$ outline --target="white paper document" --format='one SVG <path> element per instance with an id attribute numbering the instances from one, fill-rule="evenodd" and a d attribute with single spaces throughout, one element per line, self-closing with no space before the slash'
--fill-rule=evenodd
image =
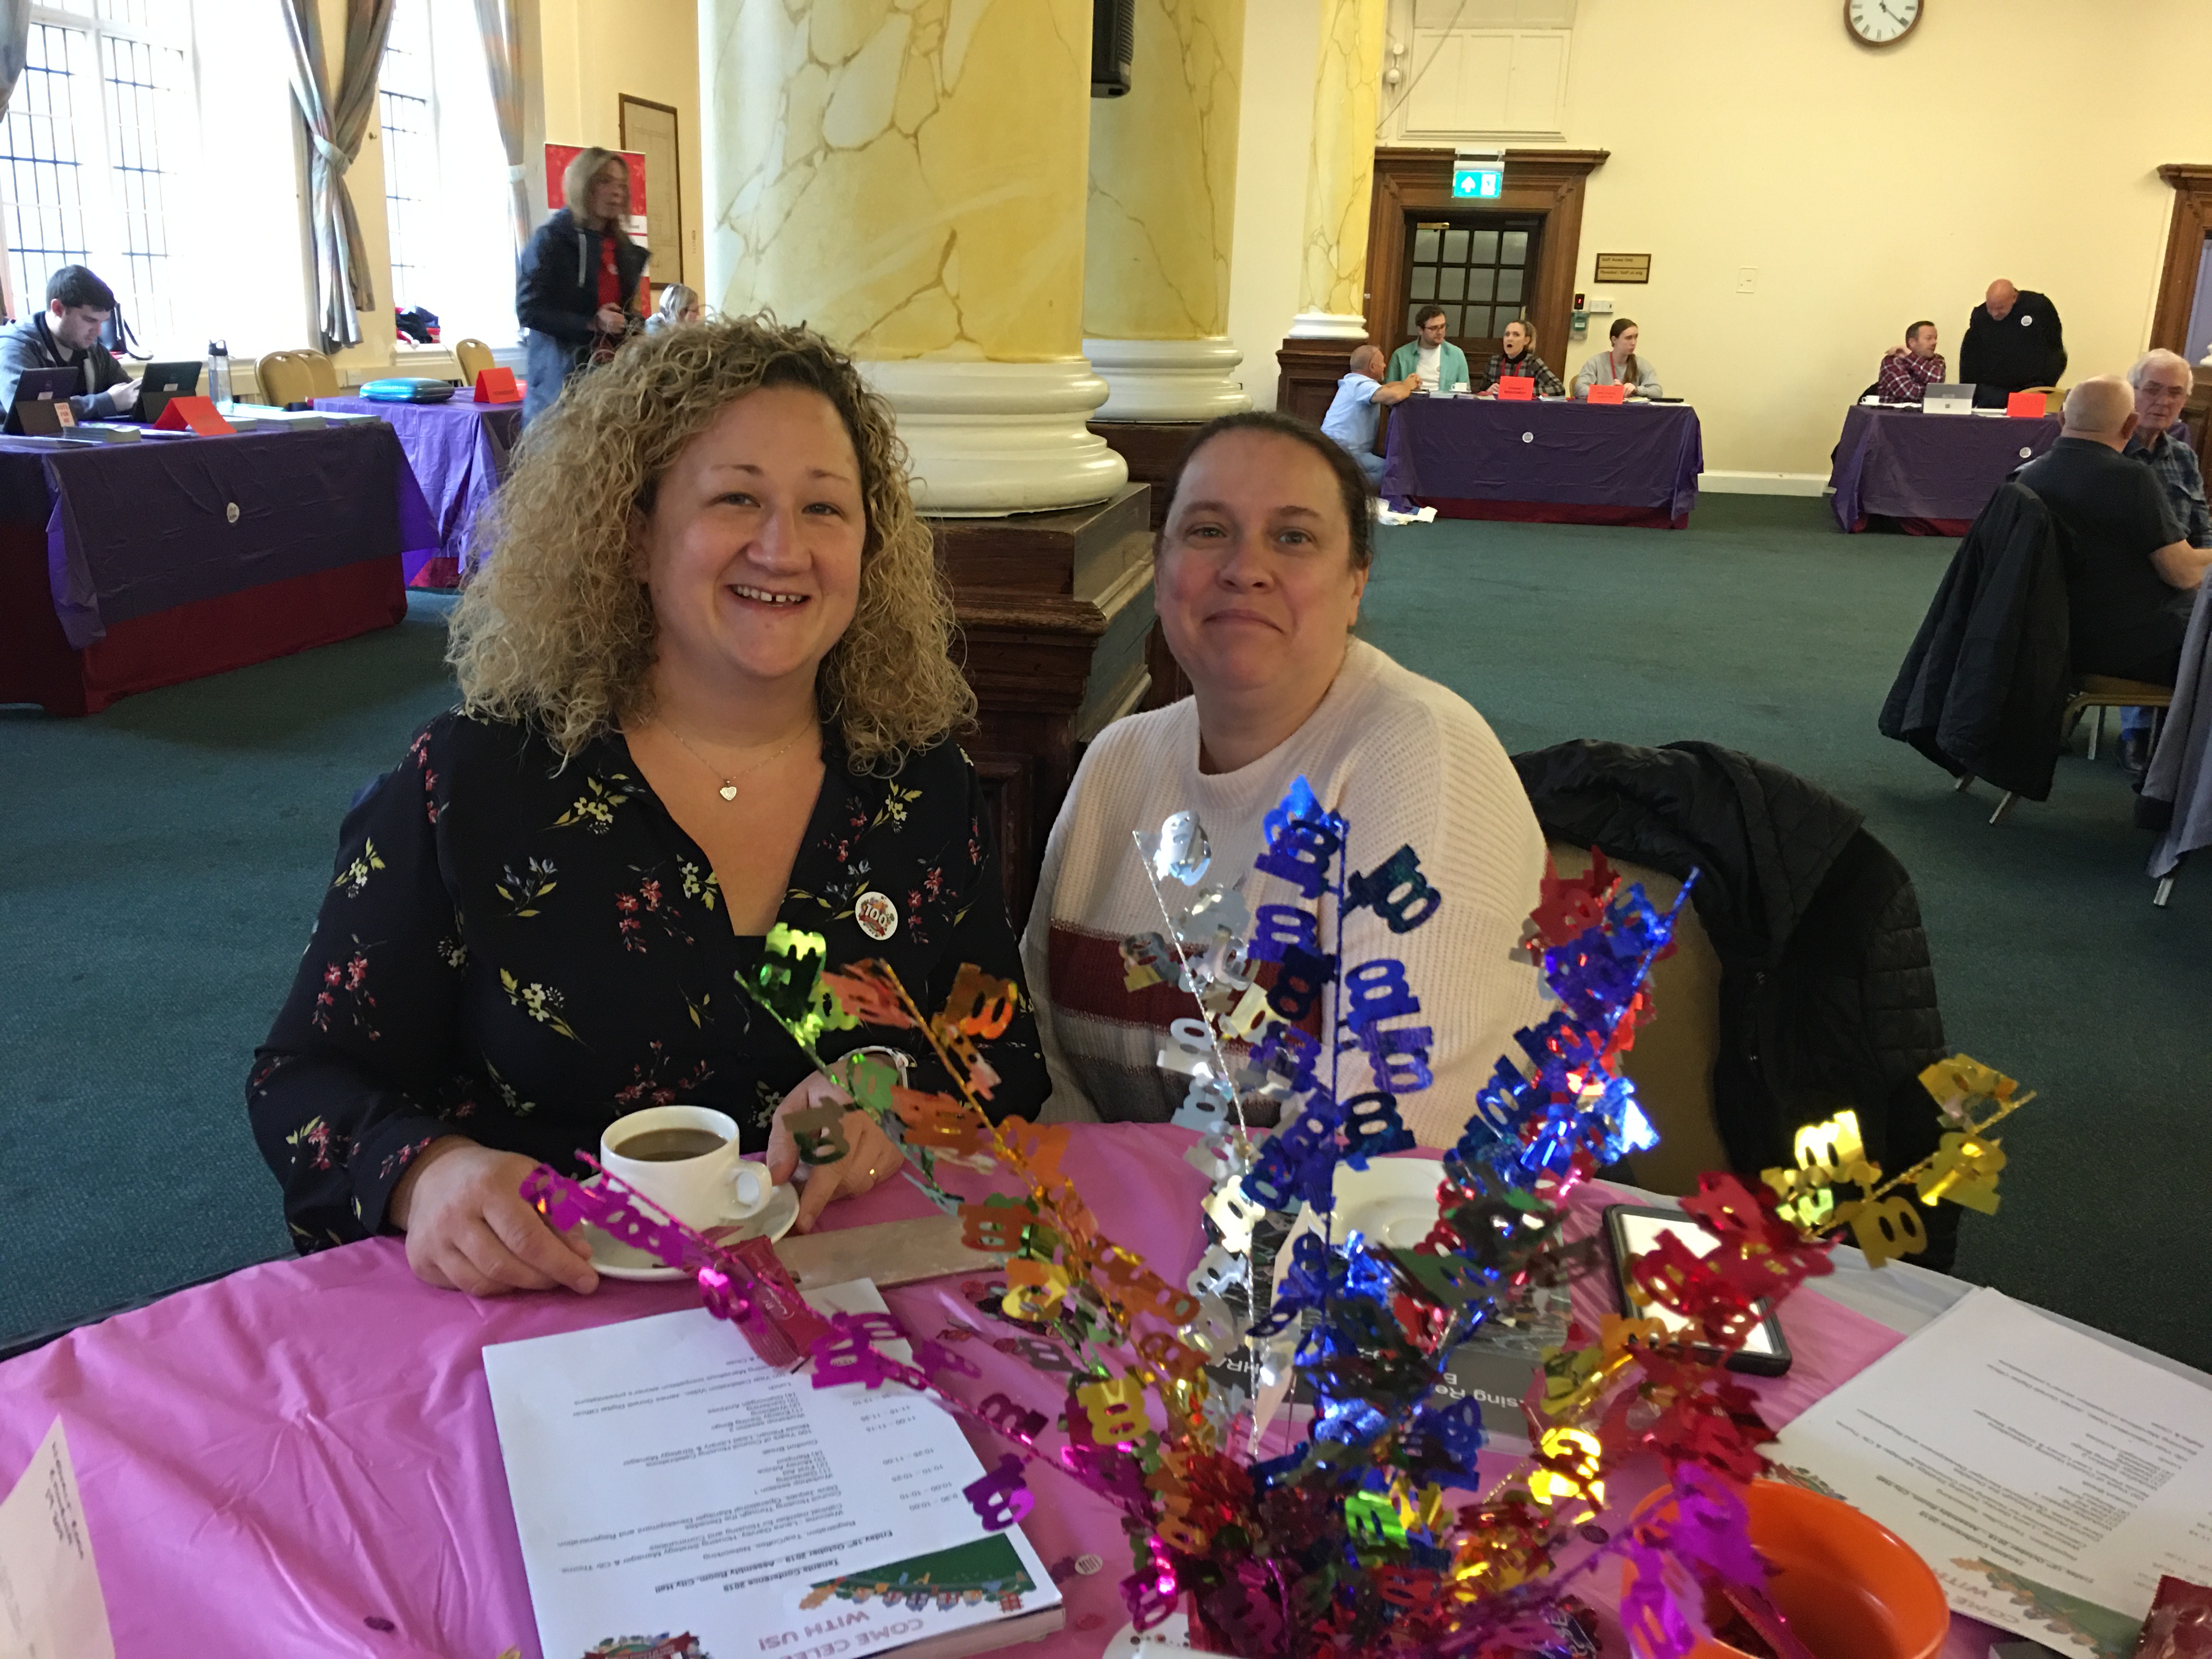
<path id="1" fill-rule="evenodd" d="M 62 1419 L 57 1417 L 24 1474 L 0 1505 L 0 1655 L 23 1659 L 113 1659 L 114 1651 L 108 1620 Z"/>
<path id="2" fill-rule="evenodd" d="M 1982 1288 L 1788 1425 L 1771 1455 L 1777 1463 L 1848 1501 L 1906 1540 L 1939 1576 L 1952 1609 L 2071 1654 L 2120 1659 L 2130 1650 L 2163 1574 L 2212 1583 L 2212 1390 L 2102 1344 L 1994 1291 Z"/>
<path id="3" fill-rule="evenodd" d="M 779 1373 L 757 1358 L 739 1330 L 699 1309 L 484 1349 L 485 1367 L 544 1653 L 563 1659 L 615 1650 L 691 1659 L 795 1659 L 892 1651 L 918 1642 L 964 1645 L 960 1636 L 1059 1607 L 1060 1595 L 1018 1527 L 990 1533 L 961 1492 L 983 1471 L 953 1419 L 936 1404 L 895 1384 L 814 1389 L 808 1370 Z M 809 1300 L 854 1312 L 884 1305 L 866 1283 L 812 1293 Z"/>

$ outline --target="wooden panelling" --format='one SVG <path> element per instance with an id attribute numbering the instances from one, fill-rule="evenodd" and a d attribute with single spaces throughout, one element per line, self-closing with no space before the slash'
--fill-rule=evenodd
<path id="1" fill-rule="evenodd" d="M 1068 787 L 1081 745 L 1108 720 L 1144 702 L 1149 689 L 1146 642 L 1152 624 L 1148 488 L 1138 483 L 1103 504 L 1063 513 L 990 520 L 938 520 L 931 524 L 952 585 L 964 651 L 963 669 L 979 702 L 978 727 L 963 742 L 989 793 L 999 836 L 1008 910 L 1017 929 L 1023 926 L 1033 896 L 1046 836 Z"/>
<path id="2" fill-rule="evenodd" d="M 1103 422 L 1091 423 L 1089 429 L 1124 458 L 1131 481 L 1152 486 L 1150 526 L 1156 532 L 1164 522 L 1169 501 L 1166 485 L 1186 446 L 1205 423 L 1201 422 Z"/>
<path id="3" fill-rule="evenodd" d="M 2160 278 L 2149 345 L 2185 353 L 2190 346 L 2185 337 L 2208 234 L 2212 235 L 2212 166 L 2171 164 L 2160 167 L 2160 176 L 2175 190 L 2166 258 Z"/>
<path id="4" fill-rule="evenodd" d="M 1277 354 L 1279 371 L 1276 408 L 1319 425 L 1328 410 L 1338 383 L 1348 371 L 1350 356 L 1361 342 L 1339 339 L 1285 338 Z"/>

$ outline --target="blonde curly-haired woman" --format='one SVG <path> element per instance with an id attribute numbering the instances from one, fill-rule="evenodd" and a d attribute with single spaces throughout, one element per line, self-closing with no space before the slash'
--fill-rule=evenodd
<path id="1" fill-rule="evenodd" d="M 581 1239 L 555 1234 L 516 1190 L 538 1160 L 568 1169 L 613 1119 L 646 1105 L 684 1101 L 726 1112 L 781 1181 L 797 1160 L 777 1115 L 831 1092 L 784 1032 L 752 1007 L 738 981 L 776 922 L 826 935 L 830 963 L 886 957 L 926 1008 L 939 1006 L 963 963 L 1010 979 L 1019 970 L 977 776 L 950 734 L 972 717 L 974 698 L 948 655 L 953 617 L 927 529 L 915 514 L 890 415 L 838 352 L 813 333 L 750 319 L 689 326 L 629 344 L 532 427 L 493 511 L 486 563 L 455 611 L 450 653 L 462 694 L 349 813 L 313 940 L 248 1082 L 249 1111 L 301 1250 L 400 1230 L 419 1277 L 477 1294 L 597 1283 Z M 816 1170 L 801 1203 L 802 1227 L 837 1193 L 863 1190 L 897 1170 L 898 1149 L 854 1111 L 844 1160 Z M 988 1050 L 1008 1107 L 1041 1099 L 1043 1068 L 1026 1012 Z M 854 1030 L 823 1042 L 829 1056 L 885 1034 Z"/>

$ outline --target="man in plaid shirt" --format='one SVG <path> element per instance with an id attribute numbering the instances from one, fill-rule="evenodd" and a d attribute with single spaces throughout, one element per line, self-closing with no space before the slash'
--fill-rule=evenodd
<path id="1" fill-rule="evenodd" d="M 2135 389 L 2136 423 L 2124 452 L 2143 460 L 2160 482 L 2175 523 L 2182 529 L 2184 540 L 2195 548 L 2212 547 L 2212 507 L 2209 507 L 2199 463 L 2180 416 L 2194 384 L 2194 371 L 2186 358 L 2162 348 L 2145 354 L 2128 370 L 2127 381 Z M 2122 719 L 2122 760 L 2128 772 L 2139 778 L 2149 763 L 2153 721 L 2148 709 L 2128 708 Z"/>
<path id="2" fill-rule="evenodd" d="M 1937 331 L 1933 322 L 1923 320 L 1913 323 L 1906 331 L 1905 347 L 1889 350 L 1881 361 L 1875 388 L 1882 402 L 1916 404 L 1922 403 L 1924 386 L 1946 380 L 1946 360 L 1937 353 Z"/>
<path id="3" fill-rule="evenodd" d="M 2157 349 L 2146 354 L 2129 370 L 2127 379 L 2135 390 L 2137 423 L 2125 451 L 2143 459 L 2160 479 L 2175 520 L 2191 547 L 2212 547 L 2212 508 L 2209 508 L 2199 463 L 2179 415 L 2193 386 L 2193 370 L 2186 360 L 2171 350 Z"/>

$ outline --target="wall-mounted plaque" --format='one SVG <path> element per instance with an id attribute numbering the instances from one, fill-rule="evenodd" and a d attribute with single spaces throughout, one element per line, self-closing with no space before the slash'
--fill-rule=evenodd
<path id="1" fill-rule="evenodd" d="M 1649 253 L 1601 253 L 1595 255 L 1594 278 L 1596 283 L 1646 283 L 1650 281 L 1651 257 Z"/>

